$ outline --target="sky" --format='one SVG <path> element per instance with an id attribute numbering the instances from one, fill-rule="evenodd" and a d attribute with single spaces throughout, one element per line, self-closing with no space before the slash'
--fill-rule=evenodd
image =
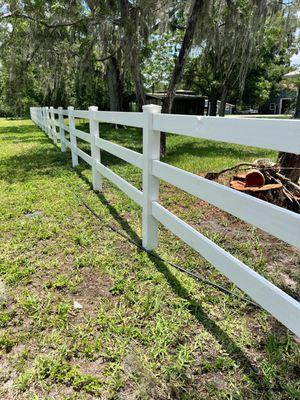
<path id="1" fill-rule="evenodd" d="M 300 66 L 300 51 L 299 49 L 298 53 L 294 54 L 291 58 L 291 64 L 296 66 Z M 300 29 L 299 27 L 296 31 L 296 37 L 297 35 L 300 39 Z M 299 20 L 300 18 L 300 11 L 298 14 Z"/>
<path id="2" fill-rule="evenodd" d="M 293 65 L 300 66 L 300 49 L 299 49 L 298 53 L 294 54 L 291 58 L 291 64 Z M 300 28 L 297 28 L 296 32 L 294 33 L 297 35 L 295 36 L 300 38 Z M 300 12 L 299 10 L 296 14 L 298 21 L 299 25 L 300 23 Z"/>
<path id="3" fill-rule="evenodd" d="M 300 66 L 300 51 L 298 54 L 294 54 L 291 58 L 291 64 L 295 66 Z"/>

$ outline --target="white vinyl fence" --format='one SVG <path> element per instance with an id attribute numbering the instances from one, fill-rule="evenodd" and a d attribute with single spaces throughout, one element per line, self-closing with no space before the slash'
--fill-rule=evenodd
<path id="1" fill-rule="evenodd" d="M 162 180 L 196 196 L 294 246 L 300 247 L 300 215 L 237 191 L 165 163 L 159 160 L 160 152 L 160 131 L 230 143 L 252 146 L 300 154 L 300 121 L 292 120 L 251 119 L 239 118 L 232 119 L 211 117 L 161 114 L 159 105 L 145 105 L 142 112 L 114 112 L 98 111 L 97 107 L 91 107 L 87 110 L 74 110 L 73 106 L 65 110 L 61 108 L 36 107 L 30 109 L 32 119 L 55 143 L 60 142 L 62 151 L 71 148 L 73 168 L 77 165 L 79 156 L 92 167 L 93 189 L 101 192 L 103 176 L 109 180 L 141 206 L 143 211 L 142 228 L 143 246 L 150 251 L 158 246 L 158 227 L 160 223 L 189 245 L 213 265 L 230 280 L 293 332 L 300 337 L 300 303 L 220 247 L 159 204 L 159 185 Z M 143 155 L 101 138 L 99 130 L 99 122 L 113 123 L 143 128 Z M 101 163 L 101 149 L 106 151 L 134 165 L 143 171 L 143 191 L 139 190 Z M 75 118 L 89 119 L 90 135 L 75 128 Z M 77 137 L 91 144 L 91 156 L 77 147 Z M 70 132 L 70 142 L 65 137 L 65 131 Z M 69 125 L 64 124 L 64 117 L 68 117 Z"/>

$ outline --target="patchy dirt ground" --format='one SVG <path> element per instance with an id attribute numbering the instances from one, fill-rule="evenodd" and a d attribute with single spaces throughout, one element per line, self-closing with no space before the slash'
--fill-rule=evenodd
<path id="1" fill-rule="evenodd" d="M 135 241 L 140 240 L 141 216 L 139 208 L 106 181 L 103 195 L 98 195 L 90 190 L 90 173 L 86 165 L 82 163 L 75 172 L 70 167 L 70 153 L 63 154 L 29 121 L 0 120 L 0 397 L 5 400 L 16 399 L 236 399 L 298 399 L 300 395 L 299 379 L 300 347 L 291 333 L 267 313 L 202 283 L 198 283 L 181 274 L 165 263 L 152 259 L 112 231 L 104 227 L 82 204 L 76 193 L 95 209 L 102 219 L 121 230 Z M 162 183 L 161 202 L 193 226 L 295 297 L 299 299 L 299 252 L 276 239 L 203 202 Z M 168 162 L 198 173 L 219 169 L 243 159 L 254 159 L 273 154 L 263 154 L 252 149 L 200 141 L 190 142 L 172 136 L 169 140 Z M 165 230 L 160 228 L 160 255 L 199 273 L 239 294 L 238 290 L 197 254 Z M 103 137 L 118 141 L 137 150 L 141 149 L 139 133 L 131 129 L 118 130 L 102 127 Z M 139 187 L 141 177 L 135 169 L 104 154 L 103 161 Z"/>

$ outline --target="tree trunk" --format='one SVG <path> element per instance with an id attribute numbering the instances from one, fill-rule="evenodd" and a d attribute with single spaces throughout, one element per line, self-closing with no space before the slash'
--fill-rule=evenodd
<path id="1" fill-rule="evenodd" d="M 209 116 L 216 116 L 217 112 L 217 98 L 210 98 L 209 100 L 210 104 L 209 109 Z"/>
<path id="2" fill-rule="evenodd" d="M 219 116 L 224 117 L 225 115 L 226 103 L 227 91 L 228 90 L 224 89 L 221 96 L 219 111 Z"/>
<path id="3" fill-rule="evenodd" d="M 107 78 L 108 90 L 110 106 L 110 111 L 122 111 L 123 107 L 123 87 L 122 82 L 120 76 L 120 71 L 115 57 L 110 57 L 107 64 Z"/>
<path id="4" fill-rule="evenodd" d="M 146 99 L 142 75 L 140 67 L 140 63 L 137 58 L 133 57 L 136 58 L 132 61 L 134 61 L 131 66 L 132 75 L 134 80 L 136 97 L 138 109 L 140 111 L 142 111 L 142 106 L 146 103 Z"/>
<path id="5" fill-rule="evenodd" d="M 300 119 L 300 84 L 297 88 L 297 94 L 295 110 L 294 118 L 296 119 Z"/>
<path id="6" fill-rule="evenodd" d="M 187 23 L 185 32 L 179 53 L 175 63 L 171 79 L 168 87 L 166 96 L 163 102 L 162 109 L 162 113 L 171 113 L 173 103 L 178 85 L 181 80 L 183 72 L 187 57 L 191 48 L 197 24 L 203 8 L 204 0 L 195 0 L 191 8 Z M 166 151 L 166 134 L 162 132 L 161 135 L 161 155 L 165 155 Z"/>
<path id="7" fill-rule="evenodd" d="M 291 153 L 280 152 L 278 158 L 278 162 L 281 168 L 282 168 L 281 173 L 283 175 L 290 179 L 292 182 L 297 183 L 299 179 L 300 175 L 300 155 L 295 154 Z M 288 169 L 283 169 L 286 168 Z"/>
<path id="8" fill-rule="evenodd" d="M 138 11 L 136 7 L 132 5 L 132 1 L 126 0 L 120 0 L 122 23 L 126 37 L 126 46 L 125 50 L 127 53 L 127 61 L 131 72 L 135 87 L 136 98 L 137 104 L 139 111 L 142 111 L 142 106 L 145 104 L 146 100 L 141 69 L 141 55 L 140 44 L 137 40 L 136 33 L 133 28 L 137 22 L 137 18 L 136 14 Z"/>
<path id="9" fill-rule="evenodd" d="M 285 176 L 295 183 L 298 183 L 300 176 L 300 155 L 291 153 L 280 152 L 278 156 L 278 160 L 277 161 L 280 167 L 282 167 L 281 174 Z M 300 87 L 298 87 L 296 102 L 296 106 L 295 111 L 294 118 L 299 119 L 300 119 Z"/>

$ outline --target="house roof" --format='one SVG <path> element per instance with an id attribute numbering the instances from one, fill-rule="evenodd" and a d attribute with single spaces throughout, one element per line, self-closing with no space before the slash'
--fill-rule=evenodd
<path id="1" fill-rule="evenodd" d="M 177 99 L 205 99 L 205 97 L 203 96 L 192 94 L 192 92 L 189 93 L 188 91 L 177 91 L 175 97 Z M 149 97 L 153 98 L 160 99 L 160 100 L 166 97 L 166 93 L 164 92 L 158 92 L 154 93 L 147 93 L 146 95 Z"/>
<path id="2" fill-rule="evenodd" d="M 299 68 L 295 70 L 285 74 L 282 76 L 286 79 L 299 78 L 300 76 L 300 68 Z"/>
<path id="3" fill-rule="evenodd" d="M 208 97 L 199 95 L 195 95 L 192 91 L 178 90 L 177 89 L 175 97 L 176 99 L 180 99 L 193 100 L 191 99 L 200 100 L 205 100 L 205 102 L 208 102 L 209 101 Z M 147 98 L 148 97 L 157 99 L 161 100 L 165 98 L 166 96 L 166 92 L 156 92 L 154 93 L 146 93 Z M 236 106 L 234 104 L 226 102 L 226 105 L 232 106 Z M 218 104 L 220 101 L 221 100 L 218 100 Z"/>

